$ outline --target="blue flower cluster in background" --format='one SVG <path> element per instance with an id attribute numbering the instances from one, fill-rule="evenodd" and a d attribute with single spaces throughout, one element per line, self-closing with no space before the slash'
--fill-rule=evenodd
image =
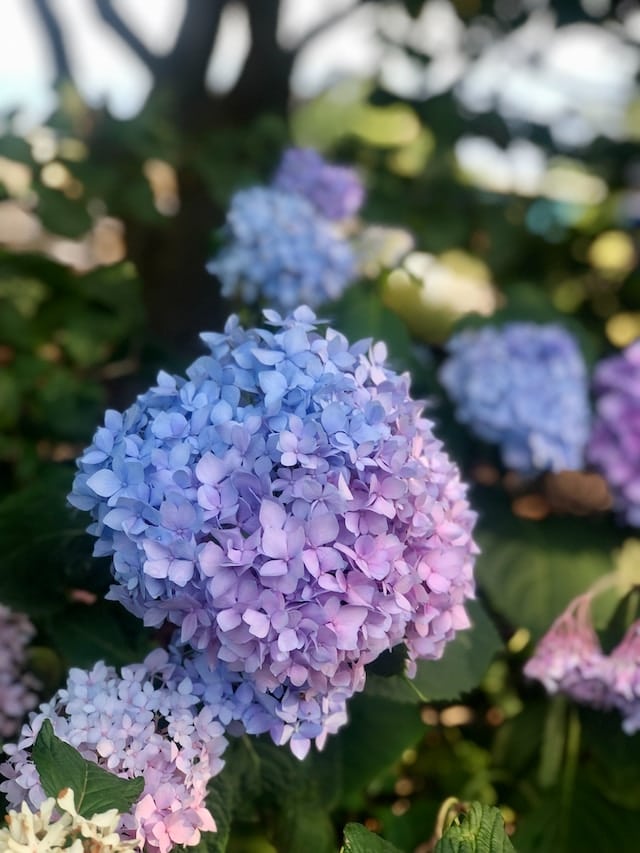
<path id="1" fill-rule="evenodd" d="M 504 464 L 514 470 L 526 473 L 548 470 L 554 471 L 581 469 L 590 427 L 587 371 L 575 339 L 563 327 L 554 324 L 542 325 L 524 322 L 512 322 L 500 327 L 486 327 L 463 331 L 453 336 L 446 346 L 448 357 L 440 370 L 440 379 L 454 404 L 457 419 L 468 426 L 479 437 L 499 446 Z"/>
<path id="2" fill-rule="evenodd" d="M 593 385 L 595 397 L 596 414 L 587 452 L 589 461 L 600 470 L 611 488 L 615 507 L 629 524 L 640 527 L 640 341 L 636 341 L 621 353 L 601 361 L 595 371 Z"/>
<path id="3" fill-rule="evenodd" d="M 264 312 L 272 329 L 244 329 L 233 316 L 223 332 L 202 335 L 210 353 L 193 362 L 186 379 L 161 373 L 156 384 L 123 414 L 111 410 L 79 463 L 70 502 L 92 514 L 97 555 L 112 555 L 115 584 L 109 593 L 150 626 L 172 623 L 180 628 L 175 641 L 194 681 L 202 684 L 213 706 L 250 732 L 269 731 L 275 743 L 289 742 L 295 754 L 304 756 L 312 739 L 322 740 L 346 721 L 346 700 L 365 685 L 365 665 L 398 643 L 406 643 L 411 674 L 418 658 L 437 659 L 457 630 L 469 626 L 464 601 L 473 596 L 474 522 L 463 482 L 409 393 L 409 378 L 385 367 L 385 346 L 364 341 L 351 346 L 343 335 L 329 328 L 320 333 L 313 311 L 304 306 L 283 320 L 275 311 Z"/>
<path id="4" fill-rule="evenodd" d="M 354 169 L 326 162 L 318 152 L 309 148 L 292 148 L 285 151 L 273 181 L 273 186 L 283 192 L 299 195 L 307 199 L 323 217 L 329 220 L 343 220 L 356 214 L 364 201 L 365 191 L 361 180 Z"/>
<path id="5" fill-rule="evenodd" d="M 226 222 L 228 243 L 206 268 L 222 282 L 222 294 L 228 298 L 238 298 L 249 304 L 260 302 L 289 311 L 303 303 L 315 307 L 329 300 L 338 298 L 356 275 L 356 260 L 350 245 L 336 230 L 330 222 L 322 218 L 305 198 L 271 188 L 255 187 L 236 193 L 232 199 Z"/>

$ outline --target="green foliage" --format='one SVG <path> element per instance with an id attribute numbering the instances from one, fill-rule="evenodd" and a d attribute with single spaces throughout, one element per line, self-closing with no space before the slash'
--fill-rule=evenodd
<path id="1" fill-rule="evenodd" d="M 400 853 L 396 847 L 368 830 L 362 825 L 354 823 L 350 823 L 345 826 L 344 833 L 344 844 L 342 848 L 342 853 Z"/>
<path id="2" fill-rule="evenodd" d="M 58 797 L 63 790 L 71 787 L 75 796 L 75 806 L 78 813 L 87 818 L 114 808 L 121 813 L 127 813 L 140 796 L 144 787 L 144 779 L 140 777 L 129 779 L 123 779 L 99 767 L 94 763 L 83 758 L 75 749 L 55 736 L 50 720 L 44 719 L 33 747 L 32 756 L 40 777 L 41 784 L 47 796 Z"/>
<path id="3" fill-rule="evenodd" d="M 515 853 L 514 848 L 505 832 L 504 822 L 499 810 L 491 806 L 484 806 L 479 803 L 473 803 L 453 821 L 436 845 L 434 853 Z"/>

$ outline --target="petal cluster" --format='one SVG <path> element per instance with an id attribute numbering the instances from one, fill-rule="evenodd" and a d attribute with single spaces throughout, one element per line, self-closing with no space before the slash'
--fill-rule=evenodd
<path id="1" fill-rule="evenodd" d="M 591 622 L 590 611 L 590 597 L 585 595 L 574 599 L 554 623 L 539 643 L 533 655 L 525 666 L 524 673 L 527 677 L 541 682 L 549 694 L 563 693 L 579 702 L 598 708 L 611 707 L 608 684 L 607 661 Z"/>
<path id="2" fill-rule="evenodd" d="M 27 648 L 36 631 L 26 615 L 13 611 L 4 605 L 0 605 L 0 738 L 10 737 L 17 732 L 25 714 L 37 704 L 36 690 L 40 687 L 34 676 L 25 671 L 25 657 Z"/>
<path id="3" fill-rule="evenodd" d="M 441 369 L 440 378 L 455 406 L 456 417 L 482 439 L 499 445 L 504 463 L 509 468 L 526 473 L 544 470 L 554 471 L 580 469 L 589 432 L 590 417 L 586 368 L 575 340 L 563 327 L 552 324 L 542 325 L 514 321 L 499 328 L 487 326 L 458 333 L 447 344 L 448 357 Z"/>
<path id="4" fill-rule="evenodd" d="M 65 688 L 59 690 L 49 703 L 44 703 L 23 728 L 17 744 L 8 744 L 3 748 L 10 758 L 0 768 L 6 779 L 0 786 L 11 807 L 24 802 L 31 808 L 38 810 L 47 799 L 28 753 L 45 719 L 49 719 L 57 736 L 74 747 L 87 759 L 122 777 L 144 776 L 144 792 L 130 814 L 121 816 L 120 829 L 124 838 L 132 838 L 149 849 L 165 853 L 177 844 L 194 845 L 200 841 L 200 831 L 215 831 L 215 823 L 205 804 L 207 783 L 222 767 L 221 756 L 226 746 L 222 725 L 213 715 L 211 708 L 202 706 L 185 671 L 170 661 L 167 652 L 156 649 L 142 663 L 124 667 L 121 674 L 100 661 L 89 671 L 71 668 Z"/>
<path id="5" fill-rule="evenodd" d="M 306 148 L 292 148 L 285 151 L 273 181 L 273 187 L 287 193 L 296 194 L 306 198 L 323 217 L 330 220 L 340 220 L 353 216 L 360 208 L 364 200 L 365 193 L 363 184 L 356 172 L 350 168 L 329 163 L 314 149 Z"/>
<path id="6" fill-rule="evenodd" d="M 226 222 L 227 244 L 206 268 L 220 279 L 224 297 L 239 298 L 248 303 L 262 302 L 288 311 L 305 302 L 314 307 L 339 296 L 356 275 L 356 258 L 349 244 L 329 221 L 321 216 L 306 198 L 278 189 L 256 187 L 237 192 L 232 199 Z"/>
<path id="7" fill-rule="evenodd" d="M 587 450 L 587 458 L 602 472 L 612 491 L 615 506 L 628 523 L 640 527 L 640 341 L 636 341 L 618 355 L 606 359 L 599 363 L 594 374 L 594 388 L 596 413 L 592 432 Z"/>
<path id="8" fill-rule="evenodd" d="M 19 812 L 11 809 L 5 819 L 7 826 L 0 829 L 0 853 L 68 853 L 127 853 L 139 848 L 136 841 L 124 841 L 116 831 L 121 817 L 115 809 L 86 818 L 76 813 L 73 790 L 67 789 L 56 800 L 52 797 L 44 800 L 36 812 L 31 811 L 26 802 L 22 802 Z"/>
<path id="9" fill-rule="evenodd" d="M 591 621 L 591 596 L 586 594 L 573 599 L 539 643 L 533 655 L 524 667 L 524 675 L 541 682 L 549 694 L 562 693 L 580 703 L 599 709 L 618 709 L 623 717 L 622 728 L 628 735 L 640 730 L 640 621 L 633 622 L 621 642 L 608 654 L 604 653 Z"/>
<path id="10" fill-rule="evenodd" d="M 193 650 L 192 666 L 211 669 L 215 691 L 229 699 L 229 714 L 251 731 L 268 730 L 279 744 L 291 739 L 293 749 L 302 755 L 312 738 L 324 737 L 345 721 L 345 700 L 364 685 L 364 666 L 395 644 L 406 642 L 411 667 L 417 658 L 438 658 L 456 630 L 469 625 L 463 603 L 473 595 L 474 521 L 459 474 L 409 394 L 409 378 L 385 367 L 385 346 L 364 341 L 353 345 L 331 328 L 320 333 L 313 312 L 304 306 L 285 319 L 271 311 L 264 313 L 274 330 L 242 328 L 233 316 L 223 332 L 201 336 L 210 350 L 187 370 L 187 379 L 165 375 L 123 415 L 111 410 L 79 464 L 70 502 L 92 514 L 97 554 L 112 554 L 115 584 L 109 593 L 152 627 L 170 622 L 179 627 L 178 643 Z"/>

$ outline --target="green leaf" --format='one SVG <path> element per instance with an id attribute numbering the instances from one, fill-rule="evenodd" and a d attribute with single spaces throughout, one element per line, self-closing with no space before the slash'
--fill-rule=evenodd
<path id="1" fill-rule="evenodd" d="M 357 808 L 369 783 L 400 760 L 404 751 L 416 745 L 428 730 L 421 719 L 418 706 L 398 702 L 375 695 L 370 695 L 366 691 L 362 694 L 356 695 L 349 701 L 349 723 L 327 742 L 327 746 L 316 758 L 317 764 L 330 763 L 341 767 L 342 795 L 342 806 Z"/>
<path id="2" fill-rule="evenodd" d="M 436 845 L 434 853 L 516 853 L 514 848 L 506 833 L 502 816 L 497 808 L 474 802 L 464 814 L 458 816 L 445 832 Z"/>
<path id="3" fill-rule="evenodd" d="M 344 844 L 342 849 L 342 853 L 400 853 L 398 848 L 368 830 L 360 824 L 354 823 L 350 823 L 345 826 L 344 833 Z"/>
<path id="4" fill-rule="evenodd" d="M 39 774 L 42 786 L 47 796 L 56 797 L 66 788 L 74 790 L 76 811 L 83 816 L 89 818 L 98 813 L 115 808 L 121 813 L 128 812 L 141 795 L 144 785 L 144 778 L 123 779 L 101 768 L 94 763 L 82 757 L 78 751 L 58 738 L 54 733 L 51 721 L 45 719 L 33 746 L 32 757 Z"/>
<path id="5" fill-rule="evenodd" d="M 280 851 L 312 851 L 316 853 L 334 853 L 336 844 L 335 833 L 329 814 L 337 786 L 334 765 L 312 751 L 303 762 L 296 759 L 287 748 L 278 747 L 265 739 L 257 739 L 254 743 L 255 752 L 260 761 L 261 805 L 271 819 L 275 847 Z"/>
<path id="6" fill-rule="evenodd" d="M 476 489 L 476 504 L 483 508 L 477 533 L 481 554 L 476 565 L 476 577 L 495 610 L 507 618 L 512 626 L 528 628 L 534 639 L 539 638 L 573 598 L 582 593 L 595 581 L 613 568 L 612 551 L 620 543 L 620 532 L 609 518 L 592 518 L 588 524 L 582 519 L 571 517 L 550 517 L 540 522 L 514 517 L 507 503 L 485 489 Z"/>
<path id="7" fill-rule="evenodd" d="M 259 767 L 255 754 L 249 744 L 249 738 L 232 739 L 226 751 L 224 768 L 209 784 L 207 799 L 207 805 L 216 822 L 216 832 L 204 835 L 202 844 L 207 853 L 225 853 L 232 839 L 232 823 L 243 807 L 255 800 L 259 785 L 258 773 Z"/>
<path id="8" fill-rule="evenodd" d="M 500 652 L 503 646 L 501 639 L 491 620 L 479 602 L 473 601 L 466 605 L 473 625 L 469 630 L 460 631 L 446 647 L 443 657 L 438 661 L 422 661 L 418 663 L 416 676 L 413 683 L 416 688 L 428 701 L 456 700 L 463 694 L 477 687 L 495 655 Z"/>

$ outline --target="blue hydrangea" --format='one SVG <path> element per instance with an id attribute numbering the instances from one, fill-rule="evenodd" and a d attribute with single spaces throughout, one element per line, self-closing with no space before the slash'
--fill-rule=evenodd
<path id="1" fill-rule="evenodd" d="M 260 302 L 287 311 L 304 304 L 315 307 L 329 300 L 338 298 L 356 275 L 356 258 L 350 246 L 329 221 L 320 216 L 306 198 L 274 189 L 256 187 L 235 193 L 226 220 L 227 244 L 206 268 L 222 282 L 222 294 L 228 298 L 239 298 L 248 303 Z"/>
<path id="2" fill-rule="evenodd" d="M 486 326 L 480 329 L 466 330 L 454 336 L 447 345 L 448 357 L 440 370 L 440 378 L 455 406 L 456 417 L 482 439 L 499 445 L 504 463 L 509 468 L 525 473 L 546 470 L 554 471 L 580 469 L 589 432 L 590 419 L 587 372 L 579 348 L 571 335 L 558 324 L 539 325 L 523 322 L 513 322 L 498 328 Z"/>
<path id="3" fill-rule="evenodd" d="M 356 172 L 350 168 L 329 163 L 323 159 L 317 151 L 309 148 L 291 148 L 284 153 L 273 181 L 274 187 L 285 192 L 303 196 L 314 206 L 323 217 L 330 220 L 341 220 L 353 216 L 360 208 L 364 200 L 365 193 L 363 184 Z"/>
<path id="4" fill-rule="evenodd" d="M 366 664 L 399 643 L 406 643 L 411 673 L 418 658 L 438 658 L 456 631 L 469 625 L 464 604 L 473 595 L 474 521 L 459 474 L 409 394 L 409 378 L 385 367 L 385 346 L 364 341 L 352 346 L 334 329 L 319 330 L 313 312 L 304 306 L 285 319 L 272 311 L 264 312 L 273 329 L 244 329 L 232 316 L 222 333 L 203 334 L 209 353 L 195 361 L 184 378 L 161 373 L 156 384 L 123 414 L 111 410 L 81 459 L 69 501 L 92 515 L 97 554 L 112 555 L 114 582 L 110 595 L 151 626 L 174 623 L 193 680 L 204 684 L 216 709 L 251 732 L 268 731 L 277 743 L 289 741 L 296 754 L 303 755 L 313 737 L 321 740 L 346 720 L 346 700 L 364 685 Z"/>

